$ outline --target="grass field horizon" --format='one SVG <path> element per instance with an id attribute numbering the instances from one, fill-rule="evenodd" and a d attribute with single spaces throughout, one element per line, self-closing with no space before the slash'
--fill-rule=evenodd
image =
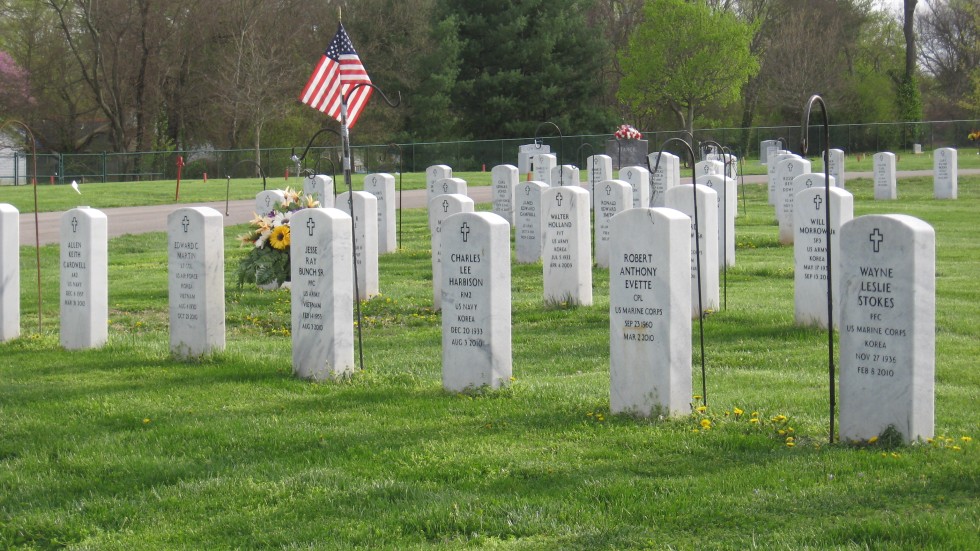
<path id="1" fill-rule="evenodd" d="M 234 286 L 242 225 L 225 229 L 227 350 L 192 362 L 175 361 L 169 354 L 165 234 L 126 235 L 109 241 L 110 340 L 102 349 L 68 352 L 58 346 L 58 245 L 41 246 L 43 325 L 38 333 L 33 247 L 21 247 L 22 337 L 0 345 L 0 547 L 20 549 L 279 548 L 712 549 L 980 549 L 980 372 L 975 368 L 980 348 L 980 287 L 974 282 L 980 249 L 980 176 L 960 176 L 958 201 L 934 201 L 931 177 L 901 179 L 898 201 L 873 201 L 870 179 L 849 180 L 856 214 L 903 213 L 923 219 L 936 229 L 936 439 L 911 445 L 827 443 L 826 331 L 793 325 L 793 247 L 780 246 L 764 185 L 746 185 L 746 211 L 737 220 L 737 265 L 728 271 L 728 305 L 705 319 L 708 402 L 706 409 L 672 419 L 641 419 L 609 413 L 608 272 L 593 268 L 595 305 L 586 307 L 544 305 L 540 264 L 512 265 L 514 381 L 502 391 L 449 394 L 441 389 L 441 318 L 432 308 L 429 233 L 423 210 L 405 211 L 401 251 L 380 257 L 381 295 L 362 303 L 365 366 L 348 380 L 315 384 L 291 376 L 289 293 Z M 693 370 L 694 389 L 702 388 L 699 367 Z"/>

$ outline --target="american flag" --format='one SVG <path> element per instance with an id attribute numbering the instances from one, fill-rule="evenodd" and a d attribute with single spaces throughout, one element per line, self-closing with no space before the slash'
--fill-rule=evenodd
<path id="1" fill-rule="evenodd" d="M 300 95 L 300 101 L 336 119 L 341 122 L 341 104 L 343 97 L 349 93 L 351 88 L 357 84 L 371 82 L 342 24 L 340 24 L 337 32 L 324 53 Z M 350 96 L 347 108 L 347 120 L 348 128 L 353 128 L 361 112 L 368 102 L 373 90 L 370 86 L 361 86 Z"/>

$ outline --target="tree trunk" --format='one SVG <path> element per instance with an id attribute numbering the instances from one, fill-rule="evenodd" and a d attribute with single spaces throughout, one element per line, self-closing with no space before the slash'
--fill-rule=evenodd
<path id="1" fill-rule="evenodd" d="M 905 73 L 906 79 L 910 79 L 914 76 L 916 57 L 914 27 L 913 28 L 914 18 L 914 13 L 918 0 L 904 0 L 904 15 L 903 32 L 906 46 L 905 57 Z"/>

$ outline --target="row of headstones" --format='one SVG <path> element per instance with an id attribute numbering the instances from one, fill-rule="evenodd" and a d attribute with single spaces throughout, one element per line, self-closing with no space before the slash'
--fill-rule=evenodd
<path id="1" fill-rule="evenodd" d="M 934 234 L 931 227 L 919 220 L 899 214 L 858 217 L 843 226 L 842 315 L 840 393 L 840 434 L 846 440 L 865 440 L 893 426 L 908 440 L 931 437 L 934 430 Z M 644 416 L 688 413 L 692 388 L 690 295 L 691 219 L 673 208 L 637 208 L 619 212 L 610 220 L 610 411 Z M 446 389 L 456 391 L 486 386 L 494 389 L 506 383 L 512 373 L 509 227 L 504 219 L 491 213 L 460 212 L 441 221 L 443 268 L 440 278 L 443 310 L 443 384 Z M 548 231 L 561 236 L 563 216 Z M 570 202 L 582 193 L 573 191 Z"/>
<path id="2" fill-rule="evenodd" d="M 543 259 L 545 301 L 592 304 L 592 238 L 595 242 L 596 265 L 609 268 L 611 235 L 609 224 L 615 214 L 634 207 L 632 186 L 621 180 L 607 180 L 599 183 L 594 234 L 590 232 L 590 194 L 585 188 L 578 186 L 550 187 L 538 181 L 518 182 L 512 166 L 504 165 L 493 168 L 506 170 L 511 177 L 495 179 L 494 183 L 504 182 L 502 195 L 516 195 L 518 200 L 511 203 L 517 206 L 515 225 L 515 254 L 518 263 L 534 263 Z M 680 186 L 670 187 L 665 194 L 665 204 L 693 217 L 696 201 L 699 214 L 702 295 L 699 303 L 697 292 L 692 293 L 692 308 L 696 317 L 700 309 L 717 309 L 719 305 L 719 264 L 735 265 L 734 219 L 726 213 L 724 200 L 728 201 L 727 213 L 734 212 L 735 181 L 714 174 L 699 178 L 697 187 Z M 473 201 L 460 192 L 433 196 L 429 206 L 429 219 L 432 243 L 433 292 L 435 307 L 440 308 L 440 277 L 442 258 L 442 223 L 455 213 L 475 211 Z M 691 278 L 696 278 L 697 257 L 692 257 Z"/>
<path id="3" fill-rule="evenodd" d="M 779 141 L 764 141 L 761 146 L 766 153 L 760 159 L 767 167 L 769 190 L 769 203 L 777 208 L 777 214 L 781 204 L 780 198 L 794 177 L 810 172 L 810 162 L 790 151 L 780 149 Z M 934 151 L 933 164 L 934 199 L 956 199 L 958 194 L 958 151 L 954 148 L 939 148 Z M 879 152 L 873 156 L 873 187 L 875 200 L 897 200 L 896 155 L 890 152 Z M 832 185 L 842 188 L 846 188 L 845 165 L 845 153 L 839 149 L 831 149 L 826 152 L 827 171 L 832 180 Z"/>
<path id="4" fill-rule="evenodd" d="M 292 226 L 308 230 L 294 232 L 294 250 L 298 257 L 293 264 L 294 365 L 301 376 L 318 378 L 317 366 L 328 366 L 327 373 L 347 372 L 353 365 L 352 336 L 346 339 L 344 311 L 351 317 L 350 300 L 336 297 L 353 295 L 343 290 L 350 287 L 350 238 L 350 217 L 336 212 L 319 224 L 313 216 L 324 209 L 308 209 L 294 216 Z M 853 360 L 863 364 L 854 367 L 869 384 L 898 375 L 900 381 L 908 382 L 902 370 L 909 355 L 901 352 L 908 349 L 919 361 L 930 349 L 919 342 L 934 306 L 932 301 L 901 303 L 901 274 L 914 274 L 919 281 L 931 272 L 916 255 L 911 269 L 907 266 L 891 267 L 861 266 L 857 275 L 849 279 L 845 264 L 842 288 L 842 304 L 849 305 L 848 290 L 854 291 L 858 311 L 849 322 L 845 312 L 842 340 L 842 434 L 848 435 L 844 429 L 844 379 L 852 374 L 843 360 Z M 219 247 L 207 250 L 207 243 L 221 243 L 221 216 L 210 209 L 180 209 L 168 218 L 171 310 L 171 348 L 177 356 L 197 355 L 224 346 L 223 250 Z M 105 341 L 107 330 L 105 216 L 93 209 L 74 209 L 62 218 L 62 328 L 62 344 L 67 348 L 98 346 Z M 505 272 L 496 268 L 481 276 L 474 266 L 480 264 L 482 255 L 487 258 L 507 257 L 506 279 L 509 283 L 509 228 L 499 216 L 505 230 L 504 253 L 469 253 L 451 245 L 445 257 L 447 264 L 439 279 L 444 286 L 441 297 L 453 296 L 453 286 L 462 288 L 449 316 L 444 315 L 443 322 L 463 325 L 445 327 L 444 338 L 449 339 L 446 351 L 459 347 L 483 348 L 490 335 L 501 333 L 488 328 L 466 327 L 466 323 L 478 323 L 485 318 L 478 308 L 502 303 L 493 291 L 484 298 L 473 294 Z M 553 199 L 556 209 L 545 216 L 549 223 L 544 240 L 557 245 L 545 267 L 545 287 L 552 280 L 550 295 L 556 300 L 569 299 L 584 288 L 582 279 L 547 276 L 549 268 L 561 270 L 565 252 L 577 249 L 589 238 L 576 228 L 587 228 L 587 211 L 583 207 L 584 189 L 549 189 L 546 199 Z M 632 228 L 617 238 L 613 217 L 610 223 L 613 290 L 631 294 L 629 300 L 611 300 L 610 314 L 663 316 L 661 301 L 644 299 L 644 293 L 653 289 L 657 269 L 667 269 L 633 264 L 655 263 L 663 252 L 618 253 L 621 247 L 637 242 L 638 228 Z M 882 224 L 869 233 L 866 245 L 878 253 L 887 237 L 898 235 L 896 250 L 905 251 L 903 230 Z M 479 223 L 463 220 L 454 238 L 463 243 L 482 238 L 492 231 L 481 232 Z M 673 301 L 690 295 L 691 277 L 686 277 L 686 284 L 673 282 L 665 288 Z M 645 335 L 635 330 L 622 332 L 624 341 L 657 342 L 657 335 Z M 626 321 L 620 329 L 631 328 L 650 329 L 654 320 L 637 318 Z M 334 238 L 316 233 L 317 226 L 332 228 L 343 244 L 332 243 Z M 914 228 L 913 238 L 928 233 L 931 242 L 931 227 Z M 456 362 L 444 358 L 444 366 L 472 366 L 468 361 Z M 351 362 L 338 361 L 337 350 L 344 350 L 349 340 L 351 352 L 339 354 Z M 311 368 L 305 369 L 297 358 L 308 358 L 314 356 Z M 922 393 L 920 386 L 904 389 L 917 399 Z M 328 329 L 343 333 L 324 340 L 322 332 Z M 636 410 L 640 405 L 632 404 L 622 408 L 614 405 L 614 411 Z M 932 251 L 935 244 L 911 247 L 916 251 Z M 7 231 L 11 216 L 5 216 L 5 239 L 17 232 Z M 332 268 L 333 281 L 321 289 L 325 277 Z M 686 243 L 685 260 L 691 256 L 691 241 L 679 240 Z M 844 338 L 849 337 L 855 352 L 852 359 Z M 5 321 L 8 304 L 19 304 L 19 300 L 4 299 Z M 567 193 L 566 210 L 562 212 L 561 191 Z M 507 317 L 505 325 L 509 328 L 509 288 L 507 284 Z M 312 246 L 304 243 L 306 234 L 310 238 L 319 237 Z M 314 256 L 328 253 L 339 258 L 324 257 L 319 263 Z M 7 275 L 7 261 L 3 281 L 15 281 L 16 277 Z M 656 407 L 672 408 L 667 402 L 657 402 Z M 572 220 L 583 219 L 582 212 L 586 214 L 584 224 L 575 224 Z M 681 319 L 676 313 L 681 309 L 674 306 L 672 318 Z M 654 211 L 646 211 L 646 216 L 652 223 Z M 856 258 L 868 258 L 867 252 L 862 250 Z M 645 209 L 630 209 L 631 217 Z M 908 316 L 910 306 L 922 306 Z M 678 242 L 676 230 L 669 242 Z M 314 355 L 311 350 L 318 347 L 324 350 Z M 587 297 L 591 301 L 591 277 Z M 314 336 L 303 339 L 304 330 Z M 678 395 L 690 396 L 689 388 Z M 490 365 L 500 364 L 502 360 L 491 360 Z M 690 232 L 690 218 L 680 217 L 686 221 Z M 914 256 L 899 254 L 900 260 Z M 859 278 L 856 286 L 847 282 Z M 4 259 L 12 257 L 5 249 Z"/>

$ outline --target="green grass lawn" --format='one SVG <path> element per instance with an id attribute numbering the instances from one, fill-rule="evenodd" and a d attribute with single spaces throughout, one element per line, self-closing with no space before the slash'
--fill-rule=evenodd
<path id="1" fill-rule="evenodd" d="M 827 444 L 826 332 L 793 326 L 792 248 L 780 246 L 764 185 L 746 185 L 746 212 L 737 219 L 737 266 L 728 271 L 728 305 L 705 319 L 708 409 L 678 418 L 645 420 L 608 414 L 608 273 L 594 269 L 595 306 L 570 308 L 544 306 L 541 265 L 513 265 L 513 383 L 502 391 L 456 395 L 441 390 L 441 320 L 433 310 L 428 232 L 423 211 L 405 212 L 402 251 L 381 257 L 381 295 L 363 304 L 364 368 L 347 381 L 314 385 L 291 377 L 289 293 L 233 287 L 241 226 L 226 229 L 227 351 L 198 361 L 174 362 L 168 351 L 165 235 L 158 233 L 124 236 L 110 241 L 110 341 L 103 349 L 68 353 L 58 348 L 58 247 L 42 246 L 43 328 L 37 332 L 34 248 L 22 248 L 22 338 L 0 345 L 0 548 L 48 549 L 387 548 L 625 549 L 980 549 L 980 388 L 980 315 L 976 275 L 980 253 L 980 177 L 960 177 L 959 201 L 933 201 L 931 177 L 900 180 L 898 202 L 873 202 L 870 179 L 847 182 L 855 197 L 855 214 L 906 212 L 935 226 L 937 243 L 936 440 L 909 446 Z M 698 366 L 693 388 L 702 386 Z"/>

